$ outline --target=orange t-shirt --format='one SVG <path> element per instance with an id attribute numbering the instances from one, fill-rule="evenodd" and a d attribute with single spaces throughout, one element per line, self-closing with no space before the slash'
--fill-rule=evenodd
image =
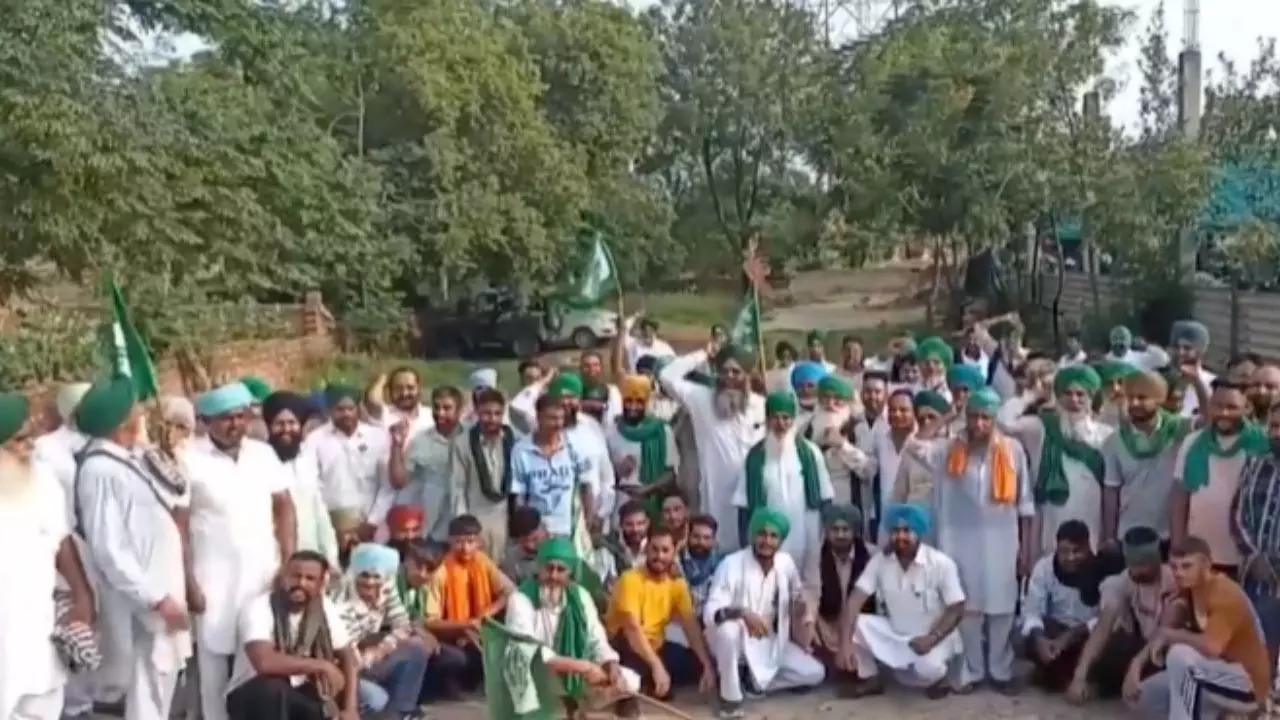
<path id="1" fill-rule="evenodd" d="M 1271 672 L 1268 653 L 1260 631 L 1254 620 L 1254 614 L 1250 601 L 1240 586 L 1228 577 L 1215 572 L 1205 585 L 1192 593 L 1192 609 L 1208 649 L 1215 651 L 1223 661 L 1242 665 L 1252 682 L 1255 697 L 1262 701 L 1269 696 L 1271 685 Z"/>

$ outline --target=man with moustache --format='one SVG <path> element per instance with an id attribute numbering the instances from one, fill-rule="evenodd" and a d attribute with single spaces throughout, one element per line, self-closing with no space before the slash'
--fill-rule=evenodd
<path id="1" fill-rule="evenodd" d="M 330 419 L 305 437 L 302 453 L 311 455 L 318 469 L 322 494 L 330 513 L 343 513 L 344 517 L 357 516 L 360 522 L 360 536 L 372 540 L 384 519 L 373 512 L 380 493 L 386 483 L 392 445 L 403 447 L 415 422 L 424 415 L 429 418 L 429 413 L 419 414 L 410 419 L 406 416 L 389 426 L 392 430 L 361 420 L 360 389 L 343 383 L 333 383 L 326 387 L 323 394 Z M 384 424 L 397 410 L 385 408 L 389 414 L 382 416 Z M 396 378 L 417 377 L 409 373 L 395 373 Z"/>
<path id="2" fill-rule="evenodd" d="M 600 386 L 604 397 L 591 400 L 588 404 L 585 397 L 580 398 L 587 411 L 607 424 L 622 413 L 622 398 L 617 386 L 607 382 L 603 357 L 599 351 L 589 350 L 581 354 L 579 362 L 579 374 L 584 388 Z"/>
<path id="3" fill-rule="evenodd" d="M 854 590 L 854 586 L 876 549 L 863 541 L 861 512 L 856 507 L 846 504 L 829 504 L 823 510 L 824 538 L 820 553 L 819 570 L 820 581 L 815 594 L 805 598 L 806 606 L 816 608 L 816 623 L 808 628 L 808 636 L 797 637 L 797 643 L 807 648 L 829 668 L 833 668 L 835 660 L 841 647 L 841 617 L 847 611 L 846 605 Z M 874 602 L 865 604 L 874 610 Z"/>
<path id="4" fill-rule="evenodd" d="M 861 478 L 861 491 L 858 497 L 859 506 L 865 510 L 865 536 L 876 543 L 886 539 L 880 523 L 887 495 L 897 477 L 906 447 L 915 430 L 913 398 L 909 390 L 900 387 L 890 395 L 886 412 L 887 424 L 884 429 L 873 433 L 866 449 L 846 443 L 841 449 L 846 463 L 854 467 L 854 474 Z"/>
<path id="5" fill-rule="evenodd" d="M 889 377 L 882 373 L 869 371 L 864 374 L 860 391 L 861 411 L 855 414 L 852 430 L 852 439 L 865 453 L 871 446 L 873 433 L 882 431 L 885 424 L 885 414 L 889 393 Z"/>
<path id="6" fill-rule="evenodd" d="M 658 518 L 662 497 L 675 489 L 676 475 L 680 462 L 674 430 L 664 421 L 648 416 L 647 409 L 653 389 L 652 379 L 641 375 L 628 375 L 622 380 L 621 387 L 623 410 L 618 422 L 608 430 L 607 442 L 619 489 L 629 499 L 641 502 L 652 518 Z"/>
<path id="7" fill-rule="evenodd" d="M 1244 558 L 1239 580 L 1252 601 L 1262 624 L 1273 667 L 1280 649 L 1280 406 L 1273 406 L 1265 416 L 1269 450 L 1248 459 L 1241 474 L 1241 479 L 1232 502 L 1232 534 Z"/>
<path id="8" fill-rule="evenodd" d="M 924 464 L 912 452 L 903 452 L 891 493 L 891 500 L 895 503 L 913 503 L 925 508 L 933 508 L 933 474 L 931 468 Z M 932 391 L 922 391 L 914 395 L 913 402 L 915 425 L 911 438 L 926 443 L 944 436 L 944 418 L 953 413 L 950 404 L 942 395 Z M 933 538 L 926 535 L 925 542 L 932 542 Z"/>
<path id="9" fill-rule="evenodd" d="M 711 343 L 703 350 L 682 356 L 672 361 L 659 373 L 659 380 L 669 395 L 680 403 L 693 427 L 698 458 L 699 480 L 698 496 L 700 509 L 715 518 L 719 526 L 721 547 L 737 547 L 740 543 L 738 528 L 738 513 L 733 501 L 736 479 L 741 472 L 747 452 L 763 437 L 765 419 L 764 398 L 750 391 L 748 374 L 755 364 L 750 350 L 731 344 L 721 346 Z M 715 388 L 710 388 L 685 378 L 688 374 L 709 361 L 716 373 Z"/>
<path id="10" fill-rule="evenodd" d="M 793 618 L 799 614 L 803 626 L 815 623 L 816 608 L 806 607 L 799 572 L 793 559 L 780 549 L 791 528 L 786 515 L 772 508 L 762 507 L 753 512 L 748 528 L 751 545 L 729 555 L 722 561 L 713 578 L 703 614 L 703 620 L 711 654 L 719 675 L 720 717 L 730 719 L 746 717 L 742 707 L 746 692 L 763 693 L 812 687 L 822 683 L 826 670 L 819 661 L 791 640 Z M 745 664 L 750 687 L 744 688 L 742 668 Z M 775 588 L 773 593 L 759 592 L 764 587 Z"/>
<path id="11" fill-rule="evenodd" d="M 295 544 L 295 549 L 314 551 L 325 557 L 334 568 L 339 565 L 338 543 L 334 526 L 320 490 L 320 473 L 314 455 L 302 453 L 303 429 L 315 410 L 311 400 L 293 392 L 275 392 L 265 398 L 262 404 L 262 417 L 267 427 L 267 441 L 284 467 L 290 496 L 293 502 L 297 534 Z"/>
<path id="12" fill-rule="evenodd" d="M 372 518 L 382 518 L 392 505 L 414 505 L 423 507 L 428 513 L 427 537 L 440 542 L 446 540 L 448 523 L 453 519 L 458 500 L 452 486 L 452 472 L 451 463 L 457 438 L 463 434 L 461 419 L 463 394 L 453 386 L 439 386 L 431 392 L 432 427 L 405 440 L 399 436 L 399 427 L 392 429 L 388 470 L 389 488 L 382 488 L 371 512 Z"/>
<path id="13" fill-rule="evenodd" d="M 477 392 L 472 403 L 476 421 L 454 438 L 451 463 L 451 493 L 460 501 L 456 513 L 473 515 L 482 523 L 485 548 L 492 556 L 499 557 L 506 547 L 511 509 L 509 498 L 511 491 L 511 461 L 513 449 L 520 436 L 507 422 L 506 399 L 500 391 L 491 388 Z"/>
<path id="14" fill-rule="evenodd" d="M 376 378 L 365 396 L 364 406 L 373 424 L 388 431 L 398 425 L 405 425 L 404 436 L 407 440 L 430 428 L 434 421 L 429 407 L 422 403 L 422 383 L 418 372 L 410 367 L 402 366 Z"/>
<path id="15" fill-rule="evenodd" d="M 292 557 L 297 539 L 296 516 L 289 489 L 291 480 L 275 451 L 265 443 L 247 437 L 253 396 L 237 381 L 211 390 L 197 397 L 196 409 L 208 432 L 190 445 L 184 459 L 191 477 L 191 556 L 194 581 L 188 588 L 188 602 L 197 616 L 197 656 L 199 664 L 201 704 L 204 720 L 226 720 L 226 698 L 232 657 L 236 650 L 236 615 L 247 602 L 268 589 L 279 571 L 282 558 Z"/>
<path id="16" fill-rule="evenodd" d="M 679 553 L 680 569 L 688 585 L 693 600 L 696 617 L 701 618 L 713 575 L 724 556 L 717 549 L 717 527 L 714 519 L 708 515 L 698 515 L 689 520 L 689 529 L 687 539 Z"/>
<path id="17" fill-rule="evenodd" d="M 1271 408 L 1280 402 L 1280 366 L 1264 361 L 1253 373 L 1250 379 L 1248 391 L 1248 398 L 1252 411 L 1252 417 L 1259 422 L 1265 422 L 1269 416 Z"/>
<path id="18" fill-rule="evenodd" d="M 1088 365 L 1073 365 L 1058 370 L 1053 383 L 1054 404 L 1030 415 L 1023 414 L 1001 423 L 1002 430 L 1022 443 L 1030 459 L 1030 469 L 1035 478 L 1034 491 L 1038 508 L 1035 535 L 1039 540 L 1037 556 L 1054 552 L 1061 544 L 1057 536 L 1060 527 L 1069 520 L 1082 521 L 1095 543 L 1101 532 L 1101 488 L 1105 473 L 1105 463 L 1100 449 L 1112 432 L 1112 428 L 1097 421 L 1092 414 L 1093 401 L 1101 387 L 1101 378 Z"/>
<path id="19" fill-rule="evenodd" d="M 947 425 L 947 433 L 954 436 L 959 434 L 963 431 L 965 418 L 965 407 L 969 396 L 974 392 L 986 386 L 986 378 L 978 368 L 970 364 L 956 364 L 947 370 L 947 385 L 950 395 L 950 400 L 953 407 L 953 415 Z"/>
<path id="20" fill-rule="evenodd" d="M 89 627 L 93 622 L 94 597 L 84 573 L 77 547 L 72 538 L 63 492 L 52 471 L 33 457 L 36 432 L 28 399 L 18 392 L 0 393 L 0 542 L 10 550 L 0 577 L 0 631 L 5 641 L 0 653 L 0 717 L 39 720 L 57 720 L 63 711 L 66 674 L 52 641 L 58 620 L 53 599 L 60 575 L 70 592 L 72 611 L 63 623 L 75 622 Z"/>
<path id="21" fill-rule="evenodd" d="M 187 590 L 192 581 L 185 559 L 184 519 L 189 488 L 177 478 L 153 473 L 139 461 L 145 435 L 143 407 L 137 403 L 134 385 L 127 376 L 96 382 L 84 395 L 75 413 L 79 429 L 91 438 L 81 457 L 76 483 L 78 516 L 85 541 L 101 579 L 98 588 L 102 620 L 103 668 L 120 675 L 110 682 L 124 685 L 125 720 L 168 720 L 179 676 L 192 652 Z"/>
<path id="22" fill-rule="evenodd" d="M 565 404 L 557 394 L 549 393 L 536 398 L 537 417 L 533 434 L 517 442 L 512 449 L 510 502 L 516 507 L 534 509 L 541 518 L 542 527 L 549 535 L 571 537 L 583 558 L 592 550 L 584 519 L 596 516 L 594 485 L 582 470 L 583 466 L 565 431 Z"/>
<path id="23" fill-rule="evenodd" d="M 1211 388 L 1217 376 L 1203 367 L 1203 361 L 1209 347 L 1210 339 L 1209 331 L 1204 324 L 1194 320 L 1181 320 L 1174 323 L 1171 331 L 1170 344 L 1173 356 L 1172 362 L 1176 368 L 1191 368 L 1194 372 L 1189 379 L 1198 378 L 1202 386 Z M 1181 415 L 1189 417 L 1201 411 L 1200 399 L 1192 384 L 1184 391 Z"/>
<path id="24" fill-rule="evenodd" d="M 767 391 L 784 390 L 790 386 L 791 375 L 797 363 L 798 353 L 795 348 L 790 342 L 783 340 L 776 344 L 774 350 L 774 366 L 765 375 Z"/>
<path id="25" fill-rule="evenodd" d="M 947 370 L 954 364 L 955 352 L 951 345 L 941 338 L 936 336 L 930 336 L 919 343 L 915 352 L 920 372 L 919 386 L 914 390 L 933 390 L 942 394 L 950 401 L 951 397 L 947 387 L 946 378 Z"/>
<path id="26" fill-rule="evenodd" d="M 853 398 L 853 387 L 846 378 L 833 374 L 822 378 L 818 385 L 818 406 L 809 425 L 809 437 L 823 453 L 823 459 L 833 486 L 834 502 L 852 503 L 858 481 L 852 475 L 858 458 L 849 458 L 841 449 L 850 443 L 844 432 L 850 421 L 852 411 L 850 404 Z"/>
<path id="27" fill-rule="evenodd" d="M 474 426 L 478 420 L 479 407 L 481 395 L 498 389 L 499 375 L 496 369 L 489 367 L 483 367 L 473 370 L 469 378 L 471 390 L 469 400 L 469 406 L 463 416 L 462 425 L 467 428 Z M 504 398 L 502 423 L 509 424 L 510 420 L 506 413 L 505 396 Z"/>
<path id="28" fill-rule="evenodd" d="M 826 359 L 826 347 L 827 333 L 823 330 L 813 329 L 806 335 L 806 357 L 807 361 L 816 363 L 821 366 L 825 374 L 833 373 L 837 367 Z"/>
<path id="29" fill-rule="evenodd" d="M 814 596 L 819 582 L 818 565 L 822 537 L 821 508 L 832 500 L 834 493 L 821 453 L 816 445 L 800 436 L 793 425 L 797 402 L 791 394 L 772 393 L 766 398 L 767 434 L 747 454 L 734 497 L 735 506 L 739 508 L 739 528 L 746 528 L 748 520 L 757 509 L 767 507 L 783 513 L 791 530 L 780 548 L 798 564 L 802 580 Z M 745 531 L 740 539 L 744 546 L 749 543 Z"/>
<path id="30" fill-rule="evenodd" d="M 324 596 L 332 570 L 323 556 L 309 551 L 299 551 L 290 557 L 283 571 L 283 588 L 263 592 L 240 609 L 237 620 L 237 646 L 228 693 L 225 700 L 226 714 L 231 720 L 259 720 L 265 718 L 288 718 L 292 720 L 356 720 L 360 719 L 357 694 L 360 660 L 337 606 Z"/>
<path id="31" fill-rule="evenodd" d="M 842 338 L 840 367 L 836 373 L 847 380 L 855 387 L 860 387 L 862 376 L 865 369 L 864 364 L 864 353 L 863 342 L 861 338 L 853 335 L 847 335 Z"/>
<path id="32" fill-rule="evenodd" d="M 1021 635 L 1025 644 L 1025 654 L 1033 663 L 1033 683 L 1048 692 L 1060 692 L 1066 689 L 1074 676 L 1081 652 L 1098 617 L 1100 600 L 1100 584 L 1108 570 L 1091 549 L 1091 539 L 1083 522 L 1074 519 L 1063 522 L 1057 530 L 1057 548 L 1038 560 L 1032 570 L 1022 608 Z"/>
<path id="33" fill-rule="evenodd" d="M 1246 400 L 1241 388 L 1220 381 L 1216 384 L 1208 406 L 1209 424 L 1187 435 L 1182 442 L 1173 469 L 1173 491 L 1170 506 L 1171 541 L 1174 545 L 1191 534 L 1201 538 L 1209 545 L 1216 570 L 1236 579 L 1243 558 L 1232 534 L 1232 502 L 1248 459 L 1265 453 L 1270 449 L 1266 434 L 1259 426 L 1245 420 Z"/>

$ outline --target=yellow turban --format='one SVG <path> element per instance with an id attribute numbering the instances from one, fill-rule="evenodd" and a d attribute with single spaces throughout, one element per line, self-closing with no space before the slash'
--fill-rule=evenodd
<path id="1" fill-rule="evenodd" d="M 653 386 L 652 381 L 648 376 L 640 374 L 628 374 L 622 380 L 619 387 L 622 400 L 634 400 L 647 403 L 653 392 Z"/>

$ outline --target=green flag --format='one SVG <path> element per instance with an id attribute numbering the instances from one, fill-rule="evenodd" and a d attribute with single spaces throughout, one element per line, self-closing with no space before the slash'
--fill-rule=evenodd
<path id="1" fill-rule="evenodd" d="M 480 629 L 484 675 L 485 699 L 489 720 L 552 720 L 560 715 L 556 681 L 543 661 L 540 650 L 542 645 L 533 638 L 517 633 L 495 621 L 485 619 Z"/>
<path id="2" fill-rule="evenodd" d="M 755 290 L 750 290 L 747 295 L 728 333 L 729 339 L 734 345 L 756 352 L 761 342 L 761 336 L 759 303 Z"/>
<path id="3" fill-rule="evenodd" d="M 595 232 L 592 241 L 592 248 L 586 264 L 577 275 L 574 288 L 563 300 L 568 307 L 579 309 L 595 308 L 602 305 L 608 296 L 618 292 L 619 284 L 618 276 L 611 252 L 601 233 Z"/>
<path id="4" fill-rule="evenodd" d="M 113 279 L 109 283 L 109 289 L 112 317 L 110 336 L 111 369 L 114 375 L 123 375 L 132 378 L 140 400 L 152 399 L 158 396 L 159 392 L 155 367 L 145 342 L 132 323 L 120 289 Z"/>

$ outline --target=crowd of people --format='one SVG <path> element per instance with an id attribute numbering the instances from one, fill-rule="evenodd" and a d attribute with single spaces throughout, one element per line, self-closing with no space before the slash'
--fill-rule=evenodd
<path id="1" fill-rule="evenodd" d="M 704 349 L 678 356 L 645 317 L 625 318 L 610 352 L 585 351 L 573 369 L 522 363 L 519 390 L 505 394 L 493 369 L 476 369 L 468 389 L 424 386 L 413 369 L 396 369 L 363 388 L 333 383 L 316 395 L 277 391 L 252 376 L 197 395 L 142 401 L 128 376 L 60 387 L 46 412 L 17 391 L 0 395 L 0 535 L 12 550 L 0 592 L 0 720 L 87 719 L 96 709 L 134 720 L 168 720 L 185 687 L 205 720 L 407 720 L 480 687 L 527 705 L 530 643 L 513 643 L 502 659 L 481 638 L 489 623 L 531 640 L 571 716 L 607 704 L 622 718 L 639 715 L 641 695 L 664 700 L 683 691 L 714 694 L 719 717 L 740 718 L 753 697 L 829 684 L 851 699 L 884 692 L 887 679 L 932 699 L 986 688 L 1011 695 L 1022 691 L 1015 656 L 1033 665 L 1030 681 L 1075 703 L 1120 697 L 1147 717 L 1185 719 L 1256 714 L 1267 704 L 1280 641 L 1280 366 L 1252 356 L 1235 359 L 1220 378 L 1203 367 L 1209 333 L 1197 321 L 1178 322 L 1164 348 L 1116 327 L 1107 348 L 1091 353 L 1073 336 L 1057 361 L 1022 347 L 1019 317 L 969 314 L 956 337 L 899 338 L 868 357 L 857 337 L 844 337 L 834 363 L 819 330 L 800 348 L 779 342 L 771 369 L 759 373 L 755 349 L 736 346 L 715 326 Z"/>

